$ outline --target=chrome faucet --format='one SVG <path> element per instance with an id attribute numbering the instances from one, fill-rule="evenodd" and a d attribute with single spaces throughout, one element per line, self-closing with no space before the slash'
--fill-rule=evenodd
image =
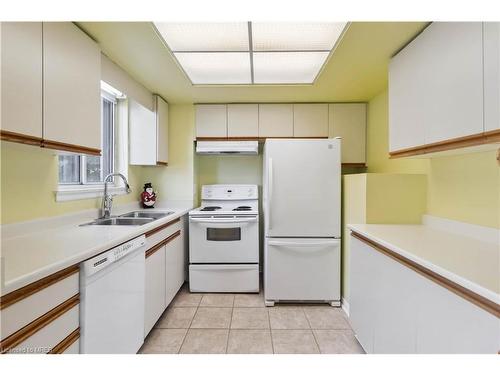
<path id="1" fill-rule="evenodd" d="M 110 218 L 111 214 L 113 199 L 113 195 L 108 194 L 108 183 L 116 176 L 121 177 L 124 183 L 127 194 L 131 192 L 130 187 L 126 178 L 123 174 L 119 173 L 111 173 L 106 176 L 104 180 L 104 194 L 102 208 L 102 218 Z"/>

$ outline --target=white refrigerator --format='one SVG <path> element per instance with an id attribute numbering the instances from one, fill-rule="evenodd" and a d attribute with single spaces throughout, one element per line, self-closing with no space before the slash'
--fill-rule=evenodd
<path id="1" fill-rule="evenodd" d="M 265 144 L 263 162 L 263 199 L 265 240 L 264 251 L 264 290 L 266 305 L 271 306 L 280 301 L 327 302 L 334 306 L 340 306 L 341 198 L 341 138 L 332 139 L 268 139 Z"/>

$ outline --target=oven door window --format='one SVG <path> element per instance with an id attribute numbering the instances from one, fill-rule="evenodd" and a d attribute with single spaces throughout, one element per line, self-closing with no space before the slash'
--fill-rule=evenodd
<path id="1" fill-rule="evenodd" d="M 207 241 L 241 241 L 241 228 L 237 227 L 235 228 L 207 228 L 206 237 L 207 235 Z"/>

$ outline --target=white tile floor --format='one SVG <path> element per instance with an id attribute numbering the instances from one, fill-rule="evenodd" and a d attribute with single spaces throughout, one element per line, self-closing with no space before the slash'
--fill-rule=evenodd
<path id="1" fill-rule="evenodd" d="M 147 337 L 139 353 L 150 354 L 198 353 L 205 354 L 273 354 L 332 354 L 365 353 L 354 336 L 345 314 L 340 308 L 334 308 L 327 305 L 279 305 L 265 308 L 263 294 L 191 294 L 185 284 L 163 315 Z"/>

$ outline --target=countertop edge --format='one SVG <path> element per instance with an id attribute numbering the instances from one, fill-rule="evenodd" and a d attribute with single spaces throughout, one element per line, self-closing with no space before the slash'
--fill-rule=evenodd
<path id="1" fill-rule="evenodd" d="M 187 207 L 182 209 L 178 208 L 172 209 L 175 213 L 142 226 L 134 227 L 129 233 L 118 235 L 113 240 L 99 246 L 88 249 L 89 250 L 72 257 L 66 258 L 59 262 L 53 263 L 11 280 L 3 285 L 0 294 L 0 298 L 17 290 L 66 268 L 82 262 L 92 257 L 130 240 L 139 236 L 151 230 L 161 226 L 171 221 L 186 215 L 193 207 Z"/>
<path id="2" fill-rule="evenodd" d="M 391 250 L 405 258 L 412 261 L 429 270 L 436 273 L 453 282 L 499 305 L 500 305 L 500 295 L 491 290 L 477 284 L 463 277 L 434 264 L 413 254 L 409 251 L 403 249 L 380 237 L 374 235 L 368 231 L 361 229 L 357 224 L 348 224 L 347 226 L 350 230 L 366 237 L 376 243 Z"/>

